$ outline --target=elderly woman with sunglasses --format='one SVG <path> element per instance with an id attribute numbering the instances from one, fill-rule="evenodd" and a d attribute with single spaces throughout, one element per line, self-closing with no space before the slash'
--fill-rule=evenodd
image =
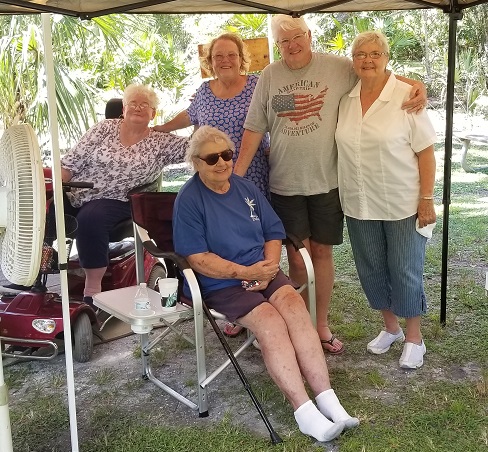
<path id="1" fill-rule="evenodd" d="M 235 148 L 233 160 L 237 159 L 244 130 L 244 122 L 258 78 L 257 74 L 247 74 L 250 62 L 245 43 L 236 33 L 224 33 L 213 39 L 204 50 L 204 54 L 201 60 L 201 66 L 214 78 L 203 83 L 198 89 L 189 107 L 164 125 L 154 126 L 156 130 L 167 132 L 192 126 L 211 125 L 225 132 L 233 141 Z M 258 145 L 256 154 L 252 160 L 249 167 L 244 175 L 245 179 L 251 180 L 269 199 L 269 167 L 267 153 L 269 149 L 269 134 L 265 134 Z M 224 329 L 224 334 L 233 338 L 243 331 L 242 327 L 228 323 Z"/>
<path id="2" fill-rule="evenodd" d="M 423 286 L 423 274 L 427 228 L 432 228 L 436 218 L 433 195 L 436 167 L 434 154 L 435 132 L 426 112 L 422 111 L 419 115 L 408 115 L 400 107 L 407 98 L 411 87 L 387 71 L 389 48 L 387 40 L 380 31 L 359 33 L 352 45 L 353 67 L 360 80 L 350 93 L 341 99 L 336 136 L 338 155 L 339 190 L 343 210 L 345 215 L 356 266 L 361 283 L 371 307 L 381 312 L 385 328 L 366 346 L 369 353 L 385 354 L 395 342 L 404 342 L 403 352 L 399 360 L 399 367 L 413 369 L 423 366 L 423 357 L 426 351 L 420 328 L 421 315 L 425 313 L 427 304 Z M 399 323 L 399 317 L 406 319 L 406 337 Z"/>
<path id="3" fill-rule="evenodd" d="M 295 410 L 295 417 L 301 431 L 320 441 L 328 441 L 338 436 L 344 428 L 357 427 L 359 420 L 348 415 L 331 388 L 326 364 L 318 334 L 314 328 L 304 302 L 289 279 L 279 268 L 282 241 L 285 237 L 283 225 L 264 196 L 254 184 L 232 173 L 234 144 L 226 134 L 209 126 L 203 126 L 194 133 L 188 150 L 187 159 L 197 172 L 182 188 L 176 198 L 173 221 L 175 251 L 186 257 L 191 267 L 196 271 L 207 305 L 223 313 L 232 321 L 236 321 L 253 332 L 258 340 L 268 372 Z M 304 377 L 314 394 L 317 406 L 311 401 L 304 385 Z M 185 295 L 190 295 L 186 286 Z M 257 283 L 248 285 L 249 280 Z"/>
<path id="4" fill-rule="evenodd" d="M 64 156 L 61 163 L 63 181 L 85 181 L 94 183 L 94 189 L 72 189 L 67 195 L 65 206 L 66 213 L 76 216 L 78 227 L 76 237 L 80 263 L 85 272 L 84 302 L 92 304 L 92 295 L 101 291 L 101 282 L 108 264 L 108 255 L 109 233 L 116 224 L 131 217 L 130 207 L 127 195 L 131 189 L 155 181 L 165 165 L 183 162 L 189 139 L 166 133 L 156 132 L 149 127 L 149 123 L 155 116 L 158 100 L 156 93 L 148 86 L 132 84 L 125 89 L 123 97 L 123 119 L 107 119 L 93 126 L 81 139 L 76 146 Z"/>

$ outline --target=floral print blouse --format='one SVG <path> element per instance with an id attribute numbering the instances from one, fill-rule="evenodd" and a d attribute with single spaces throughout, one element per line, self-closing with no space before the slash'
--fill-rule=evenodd
<path id="1" fill-rule="evenodd" d="M 81 139 L 62 159 L 61 166 L 72 173 L 72 181 L 94 182 L 94 189 L 73 189 L 67 194 L 73 207 L 79 207 L 93 199 L 110 199 L 128 201 L 127 192 L 135 187 L 154 181 L 166 165 L 183 162 L 188 144 L 188 138 L 151 130 L 148 136 L 137 143 L 127 147 L 121 144 L 119 136 L 122 119 L 111 119 L 101 121 L 88 130 Z"/>

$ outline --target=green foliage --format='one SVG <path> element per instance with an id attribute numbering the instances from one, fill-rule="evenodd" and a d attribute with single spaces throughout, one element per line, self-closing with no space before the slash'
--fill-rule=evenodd
<path id="1" fill-rule="evenodd" d="M 267 36 L 267 16 L 260 14 L 248 14 L 244 15 L 240 14 L 236 14 L 229 20 L 226 26 L 226 30 L 237 33 L 244 39 L 246 39 Z"/>
<path id="2" fill-rule="evenodd" d="M 89 126 L 101 118 L 96 109 L 108 98 L 121 93 L 129 83 L 138 82 L 153 85 L 161 94 L 164 112 L 158 112 L 158 120 L 166 120 L 186 107 L 200 81 L 196 44 L 203 44 L 223 31 L 235 31 L 245 38 L 267 36 L 269 16 L 260 14 L 212 15 L 126 15 L 104 16 L 87 21 L 58 15 L 52 16 L 52 27 L 57 97 L 62 143 L 70 147 Z M 312 27 L 315 49 L 348 56 L 353 39 L 359 32 L 374 29 L 383 30 L 389 41 L 391 50 L 390 67 L 399 74 L 425 82 L 432 105 L 444 105 L 446 96 L 448 16 L 439 10 L 417 10 L 408 12 L 403 11 L 349 12 L 307 15 L 307 21 Z M 5 127 L 19 120 L 31 123 L 40 137 L 48 136 L 46 86 L 40 16 L 0 16 L 0 94 L 2 101 L 0 108 L 0 120 Z M 488 94 L 488 28 L 488 5 L 484 4 L 464 10 L 462 20 L 458 22 L 458 47 L 456 67 L 456 107 L 470 114 L 481 111 L 488 115 L 488 107 L 482 103 Z M 275 48 L 275 59 L 280 57 Z"/>

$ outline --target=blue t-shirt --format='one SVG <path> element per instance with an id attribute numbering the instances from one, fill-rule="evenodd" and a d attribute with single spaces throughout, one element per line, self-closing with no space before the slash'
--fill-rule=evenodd
<path id="1" fill-rule="evenodd" d="M 197 125 L 210 125 L 228 134 L 235 146 L 234 163 L 237 159 L 244 130 L 244 123 L 258 77 L 254 75 L 248 75 L 246 84 L 241 92 L 231 99 L 222 99 L 215 96 L 210 88 L 209 81 L 204 82 L 198 89 L 192 102 L 187 110 L 191 123 Z M 269 134 L 266 132 L 244 177 L 254 183 L 268 199 L 269 197 L 269 168 L 268 157 L 265 152 L 270 147 Z"/>
<path id="2" fill-rule="evenodd" d="M 271 240 L 281 240 L 286 237 L 283 225 L 269 203 L 256 186 L 252 183 L 234 174 L 230 177 L 230 187 L 227 193 L 219 194 L 207 188 L 196 173 L 181 189 L 176 198 L 173 215 L 173 235 L 175 251 L 186 257 L 193 254 L 211 252 L 225 259 L 241 265 L 249 266 L 264 259 L 264 243 Z M 204 297 L 211 291 L 242 284 L 240 279 L 215 279 L 198 274 Z M 185 283 L 185 294 L 189 296 L 188 289 Z"/>

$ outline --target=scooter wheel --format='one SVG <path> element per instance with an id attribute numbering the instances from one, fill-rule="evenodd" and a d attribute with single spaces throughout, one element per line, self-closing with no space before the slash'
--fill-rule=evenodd
<path id="1" fill-rule="evenodd" d="M 167 277 L 166 271 L 163 267 L 159 265 L 155 265 L 152 269 L 148 278 L 147 283 L 147 287 L 153 289 L 153 290 L 158 291 L 158 281 L 159 279 L 163 279 Z"/>
<path id="2" fill-rule="evenodd" d="M 79 314 L 73 327 L 73 338 L 74 342 L 73 349 L 73 357 L 75 361 L 82 363 L 90 361 L 93 351 L 93 335 L 91 323 L 89 316 L 83 312 Z"/>

